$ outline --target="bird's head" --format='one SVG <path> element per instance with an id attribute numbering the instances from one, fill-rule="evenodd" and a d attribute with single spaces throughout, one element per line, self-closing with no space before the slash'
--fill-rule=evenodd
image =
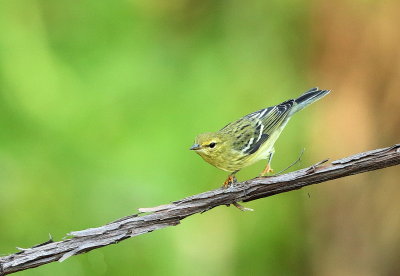
<path id="1" fill-rule="evenodd" d="M 227 139 L 223 133 L 213 132 L 215 133 L 206 133 L 200 134 L 196 137 L 194 145 L 189 150 L 193 150 L 204 158 L 212 158 L 217 156 L 221 154 L 226 148 Z"/>

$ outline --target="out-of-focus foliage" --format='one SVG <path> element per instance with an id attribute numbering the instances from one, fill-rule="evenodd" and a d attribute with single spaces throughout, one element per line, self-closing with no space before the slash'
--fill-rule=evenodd
<path id="1" fill-rule="evenodd" d="M 58 241 L 70 231 L 96 226 L 135 212 L 135 208 L 153 206 L 220 186 L 227 174 L 212 167 L 188 150 L 196 134 L 217 129 L 245 114 L 299 95 L 311 86 L 334 90 L 331 94 L 294 117 L 277 143 L 273 166 L 278 171 L 295 160 L 304 146 L 307 152 L 298 168 L 329 157 L 334 158 L 399 142 L 400 62 L 398 22 L 399 1 L 196 1 L 192 0 L 152 1 L 78 1 L 0 0 L 0 254 L 13 253 L 16 246 L 27 247 L 47 239 L 48 232 Z M 220 208 L 185 220 L 182 225 L 152 233 L 83 255 L 74 257 L 62 264 L 55 263 L 21 273 L 21 275 L 303 275 L 390 275 L 399 270 L 400 244 L 398 206 L 400 191 L 398 169 L 393 168 L 326 184 L 250 203 L 255 213 L 243 213 L 233 208 Z M 265 165 L 260 163 L 238 173 L 239 180 L 254 177 Z"/>

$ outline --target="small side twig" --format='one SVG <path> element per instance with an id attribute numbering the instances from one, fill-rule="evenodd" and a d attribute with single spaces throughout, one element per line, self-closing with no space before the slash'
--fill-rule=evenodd
<path id="1" fill-rule="evenodd" d="M 274 175 L 274 176 L 279 175 L 280 175 L 285 172 L 289 169 L 295 165 L 300 162 L 305 150 L 305 148 L 303 148 L 299 155 L 299 156 L 294 162 L 284 169 L 275 174 Z"/>

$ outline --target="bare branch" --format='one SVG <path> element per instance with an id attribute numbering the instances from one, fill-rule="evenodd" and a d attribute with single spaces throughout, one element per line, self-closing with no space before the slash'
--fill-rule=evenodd
<path id="1" fill-rule="evenodd" d="M 38 245 L 4 257 L 0 257 L 0 276 L 58 261 L 63 261 L 71 256 L 84 253 L 97 248 L 117 243 L 125 239 L 169 226 L 175 226 L 183 219 L 194 214 L 205 212 L 217 206 L 233 204 L 242 210 L 248 210 L 236 202 L 246 202 L 301 188 L 307 186 L 351 175 L 379 169 L 400 164 L 400 143 L 391 147 L 371 151 L 358 154 L 335 161 L 328 165 L 323 165 L 327 162 L 320 162 L 310 167 L 282 175 L 262 178 L 256 178 L 235 184 L 227 189 L 221 188 L 192 196 L 171 203 L 150 208 L 140 208 L 141 213 L 136 214 L 119 219 L 103 226 L 69 233 L 69 238 L 62 241 L 55 242 L 51 240 Z"/>

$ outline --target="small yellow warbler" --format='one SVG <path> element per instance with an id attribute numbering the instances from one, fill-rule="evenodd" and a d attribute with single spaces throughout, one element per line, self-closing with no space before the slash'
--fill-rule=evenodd
<path id="1" fill-rule="evenodd" d="M 288 100 L 278 105 L 265 108 L 247 115 L 234 122 L 230 123 L 217 132 L 204 133 L 197 136 L 195 140 L 195 144 L 190 148 L 200 155 L 205 161 L 220 169 L 227 171 L 231 173 L 224 183 L 224 187 L 228 187 L 232 183 L 236 181 L 235 174 L 243 168 L 253 164 L 262 159 L 268 159 L 267 165 L 261 174 L 261 177 L 268 173 L 273 172 L 270 165 L 274 151 L 274 144 L 292 115 L 328 94 L 331 90 L 320 90 L 317 88 L 312 88 L 296 99 Z"/>

